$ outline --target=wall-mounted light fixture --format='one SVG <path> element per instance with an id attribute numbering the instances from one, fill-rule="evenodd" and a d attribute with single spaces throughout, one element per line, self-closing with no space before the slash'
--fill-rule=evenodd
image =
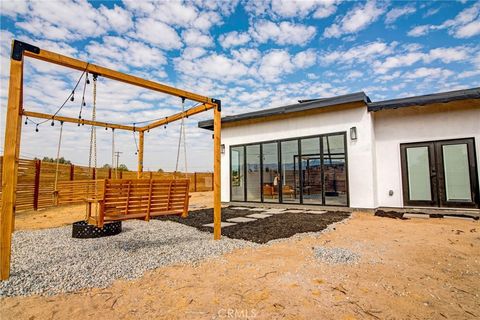
<path id="1" fill-rule="evenodd" d="M 350 130 L 350 139 L 353 140 L 357 140 L 357 128 L 355 127 L 351 127 Z"/>
<path id="2" fill-rule="evenodd" d="M 221 144 L 221 149 L 220 147 L 221 154 L 225 154 L 225 145 L 223 144 Z"/>

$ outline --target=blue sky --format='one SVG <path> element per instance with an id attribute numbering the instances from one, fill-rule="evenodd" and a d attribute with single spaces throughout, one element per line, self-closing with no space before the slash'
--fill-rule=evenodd
<path id="1" fill-rule="evenodd" d="M 224 115 L 240 113 L 292 103 L 299 99 L 309 99 L 365 91 L 373 101 L 480 86 L 480 1 L 372 1 L 360 2 L 329 0 L 317 1 L 267 0 L 245 1 L 218 1 L 200 0 L 184 2 L 112 1 L 1 1 L 0 53 L 1 57 L 1 133 L 3 138 L 7 98 L 10 42 L 13 37 L 48 49 L 115 69 L 217 98 L 222 99 Z M 98 81 L 98 119 L 128 124 L 162 117 L 180 110 L 180 99 L 174 98 L 104 79 Z M 71 91 L 81 73 L 28 59 L 25 68 L 25 109 L 44 112 L 55 112 Z M 174 170 L 179 132 L 178 123 L 149 132 L 146 137 L 145 169 Z M 207 113 L 187 119 L 188 170 L 211 170 L 212 156 L 211 133 L 197 128 L 197 121 L 211 117 Z M 21 156 L 25 158 L 55 156 L 59 126 L 41 125 L 37 134 L 33 123 L 23 127 Z M 88 164 L 89 128 L 65 124 L 61 155 L 79 164 Z M 134 137 L 131 133 L 117 132 L 115 138 L 118 151 L 123 151 L 121 161 L 134 170 L 136 161 Z M 98 129 L 99 166 L 111 162 L 111 132 Z M 76 92 L 76 101 L 67 104 L 60 114 L 78 117 L 81 93 Z M 85 96 L 88 105 L 82 113 L 85 118 L 91 117 L 92 89 L 90 85 Z M 195 103 L 186 101 L 187 108 Z"/>

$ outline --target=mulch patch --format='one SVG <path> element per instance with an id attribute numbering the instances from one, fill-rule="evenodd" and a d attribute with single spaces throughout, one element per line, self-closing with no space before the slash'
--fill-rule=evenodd
<path id="1" fill-rule="evenodd" d="M 350 216 L 350 212 L 338 212 L 330 211 L 323 214 L 295 213 L 288 213 L 276 214 L 266 218 L 244 223 L 238 223 L 235 225 L 222 228 L 222 235 L 236 239 L 241 239 L 258 243 L 264 243 L 276 239 L 287 238 L 299 233 L 316 232 L 324 230 L 328 225 L 345 219 Z M 213 222 L 213 208 L 193 211 L 190 211 L 188 219 L 175 216 L 170 216 L 158 217 L 158 219 L 178 222 L 190 226 L 194 227 L 201 231 L 213 233 L 213 228 L 202 226 Z M 226 222 L 229 218 L 242 217 L 255 213 L 264 213 L 247 210 L 240 210 L 228 208 L 222 208 L 222 221 Z"/>
<path id="2" fill-rule="evenodd" d="M 391 218 L 396 219 L 405 219 L 407 218 L 403 218 L 404 213 L 395 211 L 388 211 L 380 210 L 376 210 L 375 212 L 375 216 Z"/>

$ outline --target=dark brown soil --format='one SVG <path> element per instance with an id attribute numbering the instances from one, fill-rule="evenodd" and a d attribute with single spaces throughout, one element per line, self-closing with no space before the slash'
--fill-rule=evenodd
<path id="1" fill-rule="evenodd" d="M 376 210 L 375 212 L 375 216 L 391 218 L 396 219 L 405 219 L 403 218 L 403 214 L 402 212 L 392 211 Z"/>
<path id="2" fill-rule="evenodd" d="M 265 243 L 275 239 L 288 238 L 298 233 L 313 232 L 317 232 L 325 229 L 328 225 L 343 220 L 351 215 L 347 212 L 334 212 L 330 211 L 323 214 L 297 213 L 288 213 L 276 214 L 264 219 L 258 219 L 254 221 L 242 223 L 222 228 L 222 235 L 226 236 L 230 238 L 241 239 L 258 243 Z M 175 216 L 160 217 L 159 219 L 173 221 L 194 227 L 201 231 L 213 233 L 213 228 L 202 226 L 213 222 L 213 208 L 195 211 L 190 211 L 188 218 L 182 218 Z M 222 208 L 222 221 L 226 222 L 229 218 L 242 217 L 255 213 L 263 213 L 261 212 L 253 212 L 249 210 L 239 210 L 228 208 Z"/>

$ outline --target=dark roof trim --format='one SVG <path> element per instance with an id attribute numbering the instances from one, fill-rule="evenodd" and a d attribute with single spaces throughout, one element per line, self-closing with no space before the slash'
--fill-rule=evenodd
<path id="1" fill-rule="evenodd" d="M 445 103 L 458 100 L 475 99 L 480 99 L 480 88 L 473 88 L 471 89 L 460 90 L 426 95 L 403 98 L 399 99 L 395 99 L 377 102 L 368 103 L 368 111 L 374 111 L 372 112 L 388 109 L 395 109 L 404 107 L 417 106 L 421 106 L 429 104 L 438 103 Z"/>
<path id="2" fill-rule="evenodd" d="M 369 97 L 363 92 L 349 94 L 335 97 L 311 100 L 312 101 L 302 100 L 302 102 L 275 108 L 268 109 L 236 115 L 223 117 L 222 119 L 222 123 L 226 123 L 265 117 L 277 115 L 287 114 L 321 108 L 355 102 L 363 102 L 366 104 L 370 102 Z M 211 130 L 213 129 L 213 120 L 207 120 L 198 122 L 198 127 L 201 128 Z"/>

